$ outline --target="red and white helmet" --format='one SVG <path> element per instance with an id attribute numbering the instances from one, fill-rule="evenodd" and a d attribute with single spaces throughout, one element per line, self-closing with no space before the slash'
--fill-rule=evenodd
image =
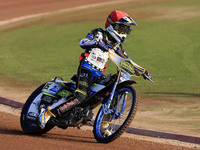
<path id="1" fill-rule="evenodd" d="M 105 24 L 105 27 L 106 29 L 115 40 L 119 43 L 123 43 L 126 38 L 126 35 L 130 33 L 132 29 L 130 27 L 131 25 L 135 25 L 135 26 L 137 25 L 133 19 L 126 13 L 121 11 L 112 11 L 110 15 L 109 15 Z"/>

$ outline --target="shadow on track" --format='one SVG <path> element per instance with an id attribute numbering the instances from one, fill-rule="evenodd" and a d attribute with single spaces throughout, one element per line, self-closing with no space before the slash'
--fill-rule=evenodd
<path id="1" fill-rule="evenodd" d="M 76 135 L 64 134 L 48 133 L 41 135 L 32 135 L 24 134 L 23 131 L 15 129 L 0 128 L 0 134 L 11 135 L 16 135 L 32 137 L 34 138 L 35 137 L 39 140 L 40 138 L 45 139 L 49 139 L 57 141 L 64 141 L 73 142 L 90 143 L 97 143 L 93 137 L 87 136 L 83 136 L 79 135 L 81 136 Z"/>

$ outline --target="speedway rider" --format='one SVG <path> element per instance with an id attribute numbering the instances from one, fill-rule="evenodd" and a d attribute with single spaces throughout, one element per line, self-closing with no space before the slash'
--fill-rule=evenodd
<path id="1" fill-rule="evenodd" d="M 131 25 L 137 26 L 135 22 L 127 13 L 120 11 L 112 11 L 108 17 L 106 21 L 105 26 L 106 30 L 100 29 L 102 28 L 95 29 L 88 33 L 87 37 L 80 41 L 80 47 L 85 49 L 85 53 L 82 53 L 80 57 L 80 64 L 78 70 L 78 75 L 77 88 L 75 92 L 73 97 L 61 103 L 58 102 L 53 105 L 46 108 L 42 108 L 38 119 L 39 121 L 39 126 L 43 129 L 48 121 L 52 116 L 55 117 L 64 113 L 73 107 L 74 107 L 83 102 L 87 97 L 87 92 L 90 85 L 94 83 L 94 81 L 104 73 L 106 67 L 106 63 L 108 60 L 108 49 L 119 45 L 116 51 L 119 54 L 123 57 L 127 58 L 128 57 L 124 51 L 121 44 L 125 41 L 127 34 L 130 34 L 131 30 Z M 150 75 L 145 68 L 137 67 L 139 74 L 145 78 L 144 74 Z"/>

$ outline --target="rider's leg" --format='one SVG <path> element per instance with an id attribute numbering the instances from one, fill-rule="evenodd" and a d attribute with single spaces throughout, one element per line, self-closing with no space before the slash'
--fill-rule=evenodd
<path id="1" fill-rule="evenodd" d="M 87 92 L 90 82 L 91 84 L 92 78 L 92 73 L 90 70 L 81 68 L 80 69 L 78 74 L 77 89 L 75 92 L 73 97 L 67 100 L 64 100 L 63 103 L 58 103 L 58 105 L 55 104 L 55 105 L 49 107 L 45 110 L 41 111 L 40 115 L 39 116 L 39 124 L 41 128 L 44 128 L 46 124 L 51 117 L 52 116 L 56 117 L 57 115 L 61 115 L 70 109 L 76 106 L 84 101 L 87 96 Z"/>
<path id="2" fill-rule="evenodd" d="M 91 74 L 90 70 L 86 69 L 80 69 L 79 73 L 78 74 L 77 88 L 74 94 L 74 97 L 73 97 L 68 100 L 57 106 L 52 109 L 52 108 L 49 109 L 53 114 L 58 115 L 64 113 L 73 107 L 83 102 L 87 96 L 87 92 L 88 90 L 89 84 L 92 78 L 92 72 Z"/>
<path id="3" fill-rule="evenodd" d="M 40 128 L 44 129 L 46 124 L 48 121 L 52 116 L 52 115 L 49 111 L 49 110 L 45 108 L 41 108 L 39 117 L 38 118 Z"/>

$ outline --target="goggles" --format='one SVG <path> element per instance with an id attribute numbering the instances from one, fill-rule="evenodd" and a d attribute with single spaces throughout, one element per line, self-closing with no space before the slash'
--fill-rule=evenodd
<path id="1" fill-rule="evenodd" d="M 114 27 L 114 31 L 115 30 L 120 34 L 130 34 L 130 33 L 132 29 L 131 30 L 130 26 L 123 24 L 115 23 Z"/>

